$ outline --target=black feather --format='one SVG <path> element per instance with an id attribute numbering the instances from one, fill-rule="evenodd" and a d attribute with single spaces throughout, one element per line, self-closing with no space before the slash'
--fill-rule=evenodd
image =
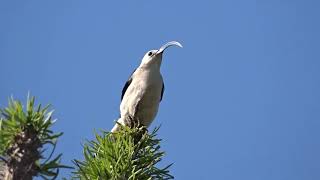
<path id="1" fill-rule="evenodd" d="M 122 90 L 121 100 L 121 102 L 123 98 L 125 94 L 125 93 L 132 81 L 132 76 L 136 69 L 131 73 L 130 77 L 125 84 Z"/>
<path id="2" fill-rule="evenodd" d="M 161 96 L 160 101 L 161 101 L 164 93 L 165 87 L 163 82 L 161 93 Z"/>

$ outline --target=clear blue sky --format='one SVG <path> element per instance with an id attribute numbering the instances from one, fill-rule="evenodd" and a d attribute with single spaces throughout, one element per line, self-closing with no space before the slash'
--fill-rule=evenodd
<path id="1" fill-rule="evenodd" d="M 138 66 L 142 57 L 147 50 L 157 48 L 169 40 L 178 40 L 184 45 L 184 49 L 172 48 L 165 52 L 162 68 L 166 89 L 159 113 L 152 126 L 163 124 L 158 135 L 163 138 L 162 147 L 167 153 L 164 164 L 175 162 L 170 171 L 177 179 L 262 180 L 320 180 L 320 20 L 319 1 L 305 0 L 271 0 L 265 1 L 243 0 L 178 1 L 166 0 L 158 1 L 150 0 L 128 1 L 40 0 L 20 1 L 0 1 L 0 107 L 7 106 L 7 96 L 13 96 L 24 101 L 29 91 L 38 98 L 38 102 L 53 104 L 57 121 L 54 130 L 65 133 L 58 143 L 57 152 L 63 152 L 63 162 L 70 165 L 73 158 L 82 159 L 82 143 L 87 139 L 92 139 L 94 130 L 102 129 L 110 130 L 119 113 L 120 96 L 123 85 L 134 68 Z M 62 171 L 61 177 L 68 177 L 71 171 Z"/>

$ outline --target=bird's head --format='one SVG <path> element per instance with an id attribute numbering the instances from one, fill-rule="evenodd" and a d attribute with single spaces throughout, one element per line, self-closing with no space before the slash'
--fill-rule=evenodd
<path id="1" fill-rule="evenodd" d="M 160 68 L 162 60 L 162 55 L 165 49 L 171 46 L 177 46 L 182 48 L 182 45 L 178 42 L 174 41 L 170 41 L 172 42 L 169 42 L 160 47 L 160 49 L 156 50 L 151 50 L 146 53 L 143 58 L 140 66 L 146 67 L 150 67 L 151 66 L 156 65 Z"/>

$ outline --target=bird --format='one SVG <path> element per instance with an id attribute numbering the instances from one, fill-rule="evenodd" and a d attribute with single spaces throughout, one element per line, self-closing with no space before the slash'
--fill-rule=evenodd
<path id="1" fill-rule="evenodd" d="M 146 53 L 143 57 L 140 64 L 133 72 L 125 84 L 122 90 L 120 108 L 120 116 L 116 123 L 110 132 L 116 132 L 120 130 L 121 126 L 126 126 L 131 127 L 133 123 L 142 126 L 149 127 L 152 122 L 157 114 L 160 103 L 163 97 L 165 87 L 162 76 L 160 70 L 164 50 L 171 46 L 176 46 L 182 48 L 182 46 L 179 42 L 175 41 L 170 41 L 162 46 L 157 50 L 151 50 Z"/>

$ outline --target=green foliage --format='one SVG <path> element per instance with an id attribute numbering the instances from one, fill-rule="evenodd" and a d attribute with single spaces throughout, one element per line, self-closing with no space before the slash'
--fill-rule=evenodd
<path id="1" fill-rule="evenodd" d="M 160 146 L 159 144 L 161 140 L 156 138 L 156 134 L 159 128 L 155 128 L 152 133 L 149 134 L 144 128 L 133 128 L 123 127 L 120 131 L 113 133 L 103 131 L 102 135 L 96 134 L 96 139 L 92 141 L 88 141 L 84 146 L 84 161 L 74 160 L 75 165 L 79 168 L 74 173 L 76 178 L 89 180 L 108 179 L 119 180 L 117 179 L 139 180 L 162 179 L 173 179 L 173 176 L 169 174 L 168 168 L 173 164 L 171 164 L 161 169 L 157 168 L 156 165 L 161 160 L 164 155 L 164 151 L 160 151 Z"/>
<path id="2" fill-rule="evenodd" d="M 35 152 L 33 152 L 35 159 L 31 167 L 34 167 L 33 174 L 39 175 L 45 179 L 56 177 L 60 168 L 69 168 L 61 164 L 60 165 L 61 154 L 52 159 L 52 156 L 56 145 L 57 139 L 64 133 L 55 133 L 50 129 L 55 122 L 52 118 L 53 111 L 49 111 L 50 104 L 42 108 L 41 105 L 35 106 L 35 97 L 28 98 L 27 104 L 25 109 L 20 101 L 14 100 L 13 98 L 9 99 L 8 107 L 0 110 L 0 154 L 3 158 L 5 157 L 9 163 L 15 159 L 13 152 L 26 148 L 28 151 L 33 145 L 35 148 Z M 52 146 L 52 151 L 48 157 L 44 158 L 43 154 L 45 150 L 41 147 L 48 145 Z M 25 149 L 21 153 L 22 155 L 25 151 Z"/>

